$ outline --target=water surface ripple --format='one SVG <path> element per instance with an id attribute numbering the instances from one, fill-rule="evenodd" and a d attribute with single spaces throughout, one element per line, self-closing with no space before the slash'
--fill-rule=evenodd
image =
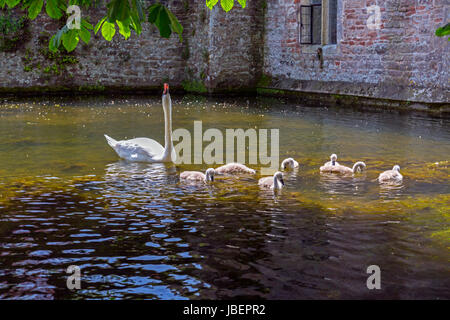
<path id="1" fill-rule="evenodd" d="M 291 155 L 300 162 L 300 169 L 285 175 L 286 187 L 280 194 L 259 190 L 256 177 L 218 177 L 213 185 L 184 184 L 178 180 L 182 170 L 204 170 L 211 165 L 178 165 L 129 163 L 119 160 L 103 139 L 103 132 L 118 139 L 145 136 L 163 142 L 163 115 L 159 100 L 152 98 L 85 98 L 76 100 L 43 98 L 32 103 L 25 101 L 0 101 L 0 299 L 225 299 L 244 298 L 267 299 L 366 299 L 402 298 L 450 299 L 450 187 L 449 183 L 450 119 L 443 117 L 389 111 L 308 107 L 271 99 L 208 100 L 203 98 L 174 97 L 174 128 L 185 128 L 193 132 L 193 120 L 203 120 L 203 130 L 210 128 L 280 128 L 280 160 Z M 349 177 L 321 174 L 317 170 L 332 153 L 337 153 L 341 164 L 350 165 L 361 159 L 368 165 L 365 173 Z M 379 186 L 374 180 L 380 172 L 391 168 L 395 163 L 400 165 L 405 178 L 401 185 Z M 382 273 L 382 290 L 368 290 L 366 268 L 371 265 L 379 265 Z M 81 267 L 81 290 L 67 290 L 67 268 L 70 264 Z"/>

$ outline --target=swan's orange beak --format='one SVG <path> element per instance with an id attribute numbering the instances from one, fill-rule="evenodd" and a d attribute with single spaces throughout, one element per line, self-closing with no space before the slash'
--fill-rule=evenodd
<path id="1" fill-rule="evenodd" d="M 163 93 L 164 95 L 168 93 L 169 89 L 169 84 L 168 83 L 164 83 L 164 92 Z"/>

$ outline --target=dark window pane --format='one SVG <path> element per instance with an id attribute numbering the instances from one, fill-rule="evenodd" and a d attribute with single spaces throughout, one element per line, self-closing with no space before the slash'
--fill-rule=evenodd
<path id="1" fill-rule="evenodd" d="M 311 44 L 312 42 L 311 36 L 312 36 L 311 32 L 312 28 L 312 22 L 311 18 L 312 12 L 312 7 L 310 6 L 301 6 L 300 18 L 301 20 L 300 41 L 303 44 Z"/>
<path id="2" fill-rule="evenodd" d="M 312 31 L 312 43 L 315 44 L 321 44 L 321 24 L 322 19 L 321 12 L 322 14 L 322 9 L 321 5 L 315 5 L 311 8 L 313 8 L 312 15 L 312 26 L 313 24 Z"/>
<path id="3" fill-rule="evenodd" d="M 337 42 L 337 0 L 329 0 L 329 43 L 332 44 L 336 44 Z"/>

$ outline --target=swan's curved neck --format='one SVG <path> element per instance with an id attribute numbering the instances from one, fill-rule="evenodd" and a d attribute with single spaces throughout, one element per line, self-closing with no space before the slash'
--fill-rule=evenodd
<path id="1" fill-rule="evenodd" d="M 276 190 L 280 189 L 279 182 L 278 183 L 278 179 L 275 175 L 273 178 L 274 179 L 273 182 L 273 189 Z"/>
<path id="2" fill-rule="evenodd" d="M 171 99 L 169 93 L 168 95 L 167 93 L 168 97 L 163 97 L 164 114 L 165 122 L 165 146 L 164 153 L 162 159 L 164 161 L 171 161 L 173 147 L 172 136 L 172 106 Z"/>
<path id="3" fill-rule="evenodd" d="M 355 174 L 358 170 L 362 171 L 364 167 L 364 163 L 360 162 L 356 162 L 353 166 L 352 170 Z"/>

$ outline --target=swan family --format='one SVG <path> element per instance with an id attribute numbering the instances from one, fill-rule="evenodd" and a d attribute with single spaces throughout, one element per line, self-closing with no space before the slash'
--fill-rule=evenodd
<path id="1" fill-rule="evenodd" d="M 107 142 L 120 158 L 133 162 L 161 163 L 174 162 L 176 159 L 176 155 L 172 140 L 172 104 L 169 92 L 169 85 L 165 82 L 162 98 L 162 104 L 164 113 L 165 127 L 165 145 L 164 147 L 155 140 L 147 138 L 139 138 L 118 141 L 105 134 Z M 232 162 L 216 168 L 208 168 L 205 173 L 197 171 L 185 171 L 180 174 L 180 180 L 198 183 L 207 183 L 214 182 L 215 175 L 225 175 L 256 174 L 256 171 L 242 164 Z M 320 167 L 320 172 L 327 174 L 342 174 L 342 175 L 359 173 L 366 169 L 366 164 L 361 161 L 356 162 L 351 168 L 337 163 L 337 154 L 332 154 L 329 161 Z M 281 190 L 285 185 L 282 172 L 278 171 L 272 176 L 264 177 L 258 180 L 258 184 L 262 189 Z M 400 166 L 395 165 L 392 170 L 388 170 L 380 174 L 376 180 L 380 183 L 402 182 L 403 177 L 400 173 Z M 282 161 L 281 166 L 281 170 L 293 170 L 298 169 L 299 163 L 292 158 L 288 158 Z"/>

